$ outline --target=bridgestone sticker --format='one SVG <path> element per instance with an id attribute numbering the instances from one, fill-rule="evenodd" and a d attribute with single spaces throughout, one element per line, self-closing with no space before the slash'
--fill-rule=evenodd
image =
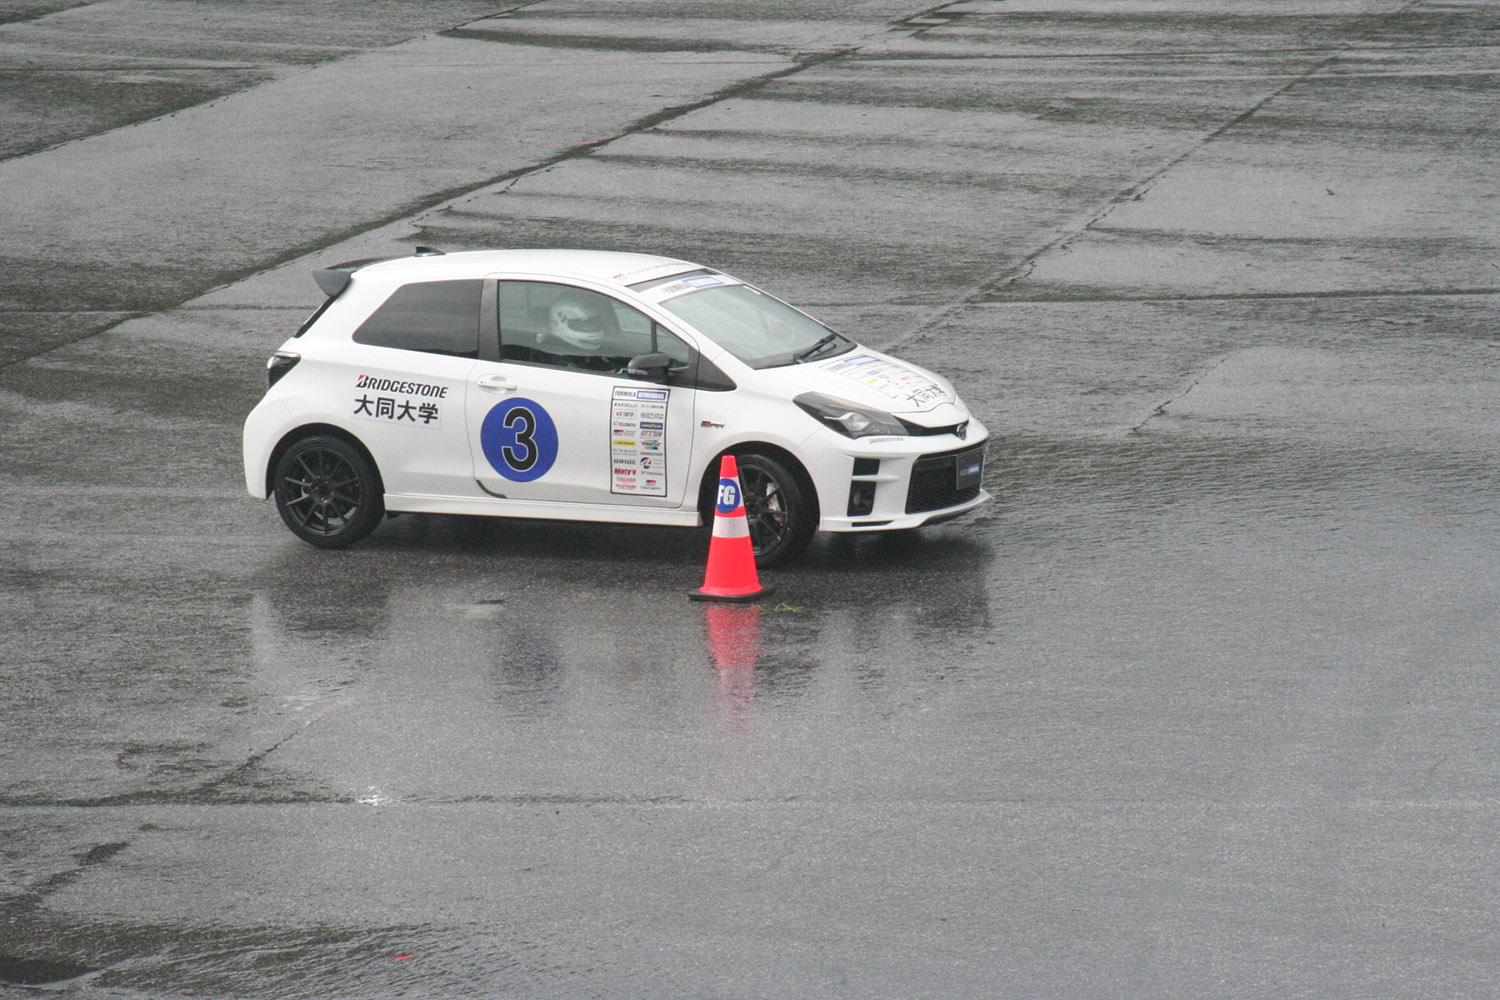
<path id="1" fill-rule="evenodd" d="M 611 493 L 645 496 L 665 496 L 667 492 L 665 435 L 669 390 L 616 386 L 613 391 L 611 411 Z"/>
<path id="2" fill-rule="evenodd" d="M 905 402 L 916 408 L 925 408 L 952 401 L 953 396 L 929 378 L 906 366 L 869 355 L 861 354 L 828 362 L 822 366 L 827 371 L 848 377 L 892 399 Z"/>
<path id="3" fill-rule="evenodd" d="M 439 427 L 441 423 L 441 401 L 447 398 L 449 386 L 361 375 L 356 377 L 352 411 L 353 416 L 390 423 L 429 427 Z"/>

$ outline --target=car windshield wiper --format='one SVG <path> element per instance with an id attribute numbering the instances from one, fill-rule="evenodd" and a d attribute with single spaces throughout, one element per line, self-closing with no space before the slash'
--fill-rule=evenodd
<path id="1" fill-rule="evenodd" d="M 831 332 L 812 345 L 792 355 L 793 363 L 799 363 L 805 361 L 837 341 L 844 340 L 841 334 L 835 332 Z"/>

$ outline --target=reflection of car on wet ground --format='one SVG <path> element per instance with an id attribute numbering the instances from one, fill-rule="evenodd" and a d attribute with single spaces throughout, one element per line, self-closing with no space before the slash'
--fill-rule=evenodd
<path id="1" fill-rule="evenodd" d="M 980 485 L 987 433 L 942 377 L 857 344 L 760 290 L 719 272 L 687 262 L 637 254 L 567 250 L 442 253 L 422 248 L 411 258 L 345 263 L 313 274 L 329 299 L 268 361 L 269 390 L 245 421 L 243 458 L 250 493 L 273 497 L 290 530 L 315 546 L 340 547 L 368 535 L 386 511 L 464 514 L 693 526 L 712 516 L 721 455 L 736 455 L 754 548 L 764 566 L 800 552 L 816 530 L 847 532 L 907 529 L 958 516 L 990 498 Z"/>

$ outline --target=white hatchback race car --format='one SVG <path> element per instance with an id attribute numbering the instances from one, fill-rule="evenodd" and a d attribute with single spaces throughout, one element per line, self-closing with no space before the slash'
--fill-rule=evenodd
<path id="1" fill-rule="evenodd" d="M 771 566 L 800 552 L 816 530 L 850 532 L 908 529 L 960 516 L 990 498 L 980 485 L 988 433 L 943 378 L 847 339 L 778 299 L 721 272 L 685 261 L 629 253 L 563 250 L 516 250 L 451 253 L 419 248 L 414 257 L 345 263 L 313 274 L 328 299 L 268 361 L 269 390 L 247 418 L 242 439 L 248 492 L 274 501 L 289 529 L 312 545 L 337 548 L 365 537 L 388 511 L 698 526 L 713 518 L 721 456 L 736 455 L 756 562 Z"/>

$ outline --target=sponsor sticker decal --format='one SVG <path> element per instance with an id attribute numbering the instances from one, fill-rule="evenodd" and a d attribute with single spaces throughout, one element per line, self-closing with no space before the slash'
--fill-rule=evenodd
<path id="1" fill-rule="evenodd" d="M 498 403 L 488 412 L 481 426 L 480 439 L 483 452 L 491 467 L 502 477 L 515 482 L 530 482 L 541 478 L 551 469 L 557 458 L 559 442 L 556 426 L 550 415 L 538 402 L 524 398 L 515 398 Z"/>
<path id="2" fill-rule="evenodd" d="M 666 496 L 666 462 L 663 446 L 669 397 L 668 390 L 618 386 L 612 392 L 610 433 L 611 493 L 642 496 Z"/>
<path id="3" fill-rule="evenodd" d="M 369 376 L 362 374 L 356 377 L 355 388 L 396 393 L 407 395 L 427 397 L 446 398 L 449 390 L 448 386 Z"/>
<path id="4" fill-rule="evenodd" d="M 959 457 L 957 464 L 955 485 L 960 489 L 980 486 L 984 459 L 983 452 Z"/>
<path id="5" fill-rule="evenodd" d="M 719 480 L 716 507 L 717 513 L 725 515 L 733 514 L 741 507 L 741 498 L 736 479 L 724 477 Z"/>
<path id="6" fill-rule="evenodd" d="M 441 423 L 441 401 L 447 397 L 450 386 L 371 376 L 363 374 L 356 376 L 351 415 L 369 420 L 426 427 L 438 427 Z"/>
<path id="7" fill-rule="evenodd" d="M 647 292 L 657 302 L 663 302 L 668 299 L 705 288 L 738 285 L 742 283 L 737 280 L 720 275 L 698 275 L 669 282 Z"/>
<path id="8" fill-rule="evenodd" d="M 902 364 L 865 354 L 831 360 L 822 366 L 827 371 L 850 378 L 894 400 L 905 402 L 916 408 L 928 408 L 953 400 L 952 395 L 928 377 Z"/>

